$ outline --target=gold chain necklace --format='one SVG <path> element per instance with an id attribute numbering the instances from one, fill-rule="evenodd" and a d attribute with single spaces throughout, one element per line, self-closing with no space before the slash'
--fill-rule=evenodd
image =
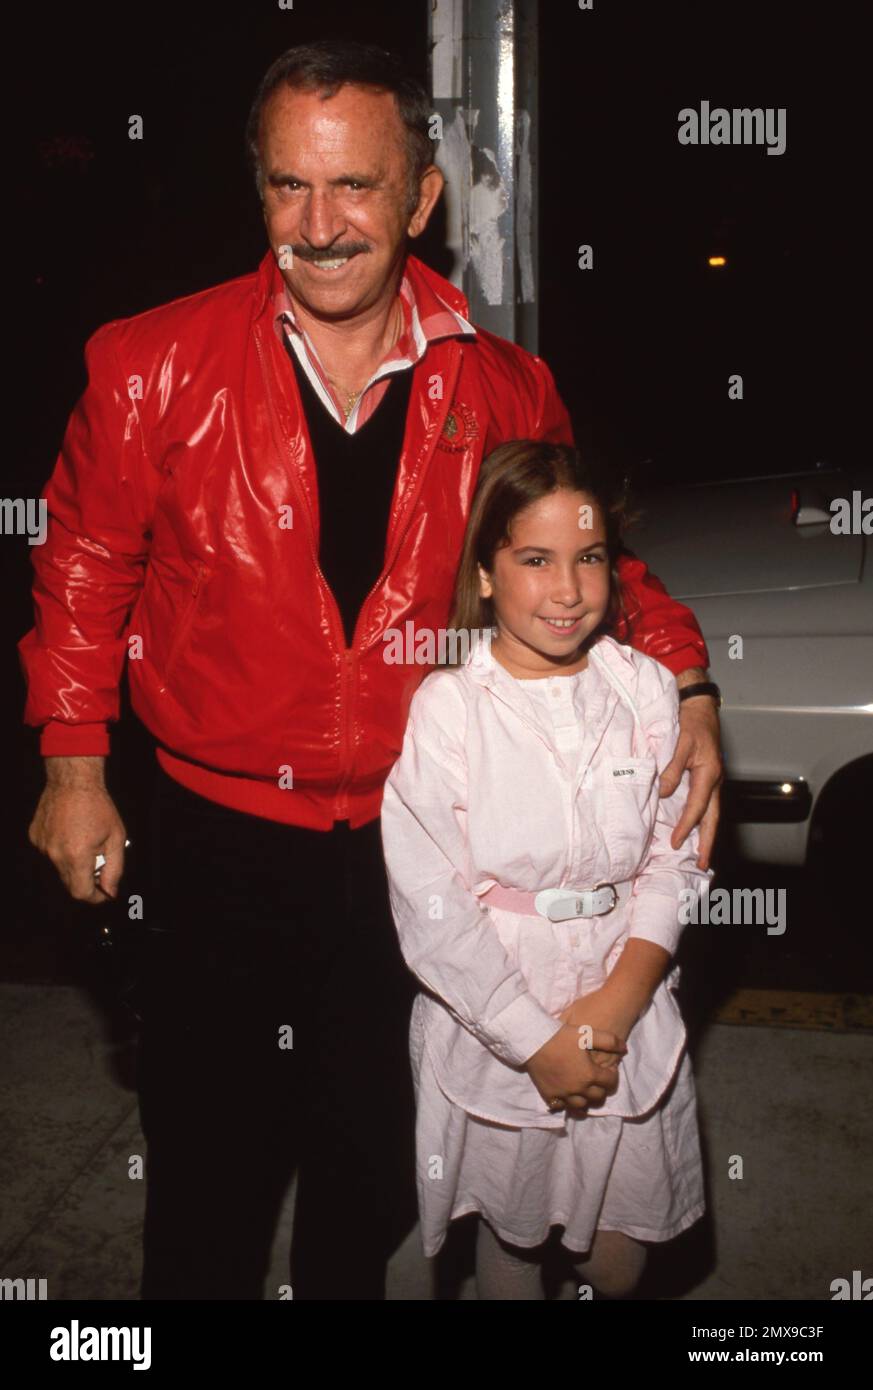
<path id="1" fill-rule="evenodd" d="M 365 388 L 361 388 L 358 392 L 350 392 L 339 386 L 334 377 L 328 375 L 328 381 L 346 396 L 347 404 L 342 407 L 346 420 L 348 419 Z M 403 323 L 403 312 L 398 298 L 396 302 L 396 310 L 399 310 L 400 322 L 392 341 L 391 348 L 395 345 L 401 335 Z"/>
<path id="2" fill-rule="evenodd" d="M 356 392 L 344 393 L 347 397 L 347 404 L 342 407 L 344 412 L 345 418 L 348 419 L 362 391 Z"/>

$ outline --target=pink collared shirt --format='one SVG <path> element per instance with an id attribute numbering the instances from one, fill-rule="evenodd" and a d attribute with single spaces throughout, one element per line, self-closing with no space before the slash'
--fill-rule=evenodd
<path id="1" fill-rule="evenodd" d="M 429 342 L 445 337 L 476 333 L 475 327 L 437 297 L 421 315 L 409 279 L 405 273 L 401 281 L 399 295 L 404 317 L 404 327 L 398 340 L 385 356 L 363 389 L 353 409 L 347 418 L 310 337 L 298 322 L 286 284 L 275 300 L 277 331 L 285 335 L 318 396 L 337 422 L 352 434 L 364 425 L 379 405 L 388 387 L 388 377 L 393 373 L 412 366 L 422 358 Z"/>
<path id="2" fill-rule="evenodd" d="M 431 672 L 413 695 L 402 750 L 385 784 L 381 828 L 392 910 L 405 960 L 427 990 L 415 1000 L 411 1028 L 413 1054 L 425 1047 L 442 1092 L 471 1115 L 519 1127 L 562 1128 L 567 1116 L 550 1112 L 522 1065 L 560 1029 L 559 1013 L 603 983 L 631 936 L 650 940 L 674 955 L 682 928 L 682 891 L 702 892 L 712 873 L 697 869 L 697 831 L 676 851 L 669 842 L 687 799 L 688 772 L 672 797 L 659 799 L 657 778 L 671 758 L 678 734 L 678 694 L 674 676 L 656 661 L 605 636 L 591 649 L 584 677 L 548 676 L 546 692 L 535 701 L 489 651 L 475 646 L 461 667 Z M 597 1115 L 642 1116 L 658 1104 L 681 1060 L 687 1034 L 674 995 L 679 968 L 673 967 L 630 1032 L 616 1092 L 597 1108 Z M 587 889 L 604 883 L 625 884 L 622 904 L 606 915 L 560 922 L 484 904 L 480 899 L 495 883 L 527 894 L 560 887 Z M 564 733 L 574 721 L 579 725 L 579 743 Z"/>

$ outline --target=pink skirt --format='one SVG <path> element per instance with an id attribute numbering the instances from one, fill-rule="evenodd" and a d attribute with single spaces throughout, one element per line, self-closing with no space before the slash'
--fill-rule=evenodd
<path id="1" fill-rule="evenodd" d="M 535 1247 L 545 1240 L 554 1224 L 565 1227 L 561 1242 L 576 1254 L 588 1252 L 597 1228 L 621 1231 L 641 1241 L 667 1241 L 693 1224 L 705 1211 L 695 1087 L 689 1057 L 684 1052 L 668 1091 L 655 1109 L 640 1119 L 596 1115 L 596 1108 L 581 1118 L 568 1118 L 566 1130 L 509 1127 L 470 1115 L 442 1093 L 423 1046 L 412 1057 L 417 1097 L 416 1141 L 418 1194 L 424 1255 L 430 1258 L 442 1248 L 450 1220 L 478 1211 L 502 1238 L 521 1247 Z"/>

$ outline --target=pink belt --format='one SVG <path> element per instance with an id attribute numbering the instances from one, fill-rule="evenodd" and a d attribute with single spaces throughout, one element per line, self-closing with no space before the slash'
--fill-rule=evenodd
<path id="1" fill-rule="evenodd" d="M 618 884 L 602 884 L 590 890 L 581 890 L 570 887 L 546 889 L 536 893 L 510 889 L 497 883 L 480 896 L 479 900 L 492 906 L 525 915 L 540 915 L 555 922 L 581 917 L 586 918 L 607 914 L 629 897 L 634 880 L 627 880 Z"/>

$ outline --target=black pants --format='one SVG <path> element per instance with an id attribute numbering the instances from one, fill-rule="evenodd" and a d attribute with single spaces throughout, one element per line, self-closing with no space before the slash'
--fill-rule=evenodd
<path id="1" fill-rule="evenodd" d="M 383 1299 L 387 1260 L 415 1224 L 414 1098 L 408 1051 L 409 1015 L 417 985 L 400 952 L 388 902 L 378 820 L 353 831 L 341 821 L 329 833 L 288 826 L 221 807 L 186 790 L 158 769 L 152 828 L 153 884 L 143 905 L 144 941 L 140 983 L 141 1015 L 137 1068 L 141 1123 L 147 1142 L 147 1182 L 142 1293 L 143 1299 L 278 1299 L 279 1289 L 263 1289 L 278 1213 L 295 1169 L 298 1181 L 289 1277 L 295 1299 Z"/>

